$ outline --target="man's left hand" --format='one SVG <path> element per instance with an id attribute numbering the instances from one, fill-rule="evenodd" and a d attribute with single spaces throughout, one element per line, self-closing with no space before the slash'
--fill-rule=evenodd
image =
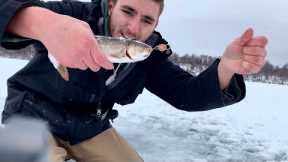
<path id="1" fill-rule="evenodd" d="M 226 49 L 223 56 L 222 56 L 220 64 L 222 64 L 223 68 L 225 68 L 225 71 L 228 71 L 232 73 L 243 74 L 253 74 L 259 72 L 266 62 L 265 57 L 266 59 L 266 49 L 265 49 L 268 41 L 266 37 L 262 36 L 253 37 L 253 29 L 249 28 L 243 33 L 241 37 L 236 39 L 229 44 Z"/>
<path id="2" fill-rule="evenodd" d="M 242 35 L 242 36 L 238 38 L 233 41 L 227 46 L 225 51 L 222 57 L 218 67 L 218 75 L 221 89 L 226 88 L 230 82 L 231 79 L 234 74 L 254 74 L 259 72 L 266 62 L 265 57 L 266 59 L 266 46 L 268 41 L 266 37 L 262 36 L 253 37 L 253 29 L 249 28 Z"/>

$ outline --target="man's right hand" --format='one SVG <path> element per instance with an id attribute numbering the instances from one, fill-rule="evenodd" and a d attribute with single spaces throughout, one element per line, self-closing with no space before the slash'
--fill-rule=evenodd
<path id="1" fill-rule="evenodd" d="M 83 70 L 90 69 L 95 72 L 99 70 L 101 67 L 107 69 L 113 69 L 113 65 L 102 52 L 92 31 L 90 27 L 86 22 L 73 18 L 69 16 L 63 15 L 58 14 L 46 9 L 38 7 L 29 7 L 21 10 L 13 19 L 13 20 L 8 27 L 9 31 L 22 36 L 31 38 L 36 39 L 42 42 L 47 49 L 49 53 L 57 60 L 59 64 L 70 68 L 74 68 Z"/>

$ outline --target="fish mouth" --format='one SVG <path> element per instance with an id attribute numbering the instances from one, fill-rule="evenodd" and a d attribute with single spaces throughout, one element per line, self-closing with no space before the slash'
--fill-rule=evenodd
<path id="1" fill-rule="evenodd" d="M 136 41 L 138 40 L 134 37 L 130 37 L 125 35 L 124 33 L 120 32 L 121 37 L 126 38 L 124 39 Z"/>

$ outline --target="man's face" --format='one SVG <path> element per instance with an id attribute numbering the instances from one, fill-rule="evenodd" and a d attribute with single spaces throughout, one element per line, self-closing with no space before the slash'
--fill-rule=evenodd
<path id="1" fill-rule="evenodd" d="M 134 39 L 141 41 L 145 41 L 149 37 L 156 27 L 159 17 L 160 8 L 160 4 L 151 0 L 118 0 L 115 4 L 110 0 L 109 1 L 109 6 L 110 26 L 110 30 L 113 37 L 124 37 Z"/>

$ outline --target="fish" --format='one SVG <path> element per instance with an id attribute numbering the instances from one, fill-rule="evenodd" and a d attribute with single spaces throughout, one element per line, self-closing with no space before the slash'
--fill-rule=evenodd
<path id="1" fill-rule="evenodd" d="M 106 56 L 108 60 L 112 63 L 130 63 L 142 61 L 149 57 L 153 50 L 155 49 L 159 50 L 157 46 L 157 48 L 153 48 L 147 44 L 144 43 L 136 40 L 124 38 L 122 37 L 115 37 L 103 36 L 95 35 L 95 37 L 101 50 Z M 67 67 L 64 66 L 58 63 L 58 62 L 51 53 L 48 53 L 48 57 L 50 61 L 64 80 L 69 81 L 69 75 Z M 14 53 L 10 53 L 9 56 L 4 54 L 0 53 L 0 56 L 4 57 L 15 58 L 30 59 L 32 58 L 31 54 L 27 53 L 26 55 L 19 55 L 16 51 L 14 55 Z M 27 38 L 19 38 L 18 41 L 16 37 L 12 40 L 9 41 L 12 42 L 23 41 Z"/>
<path id="2" fill-rule="evenodd" d="M 129 63 L 141 61 L 146 59 L 150 55 L 153 50 L 154 49 L 150 46 L 142 42 L 136 40 L 124 38 L 122 37 L 115 37 L 99 36 L 95 36 L 102 51 L 107 57 L 110 62 L 115 63 Z"/>

